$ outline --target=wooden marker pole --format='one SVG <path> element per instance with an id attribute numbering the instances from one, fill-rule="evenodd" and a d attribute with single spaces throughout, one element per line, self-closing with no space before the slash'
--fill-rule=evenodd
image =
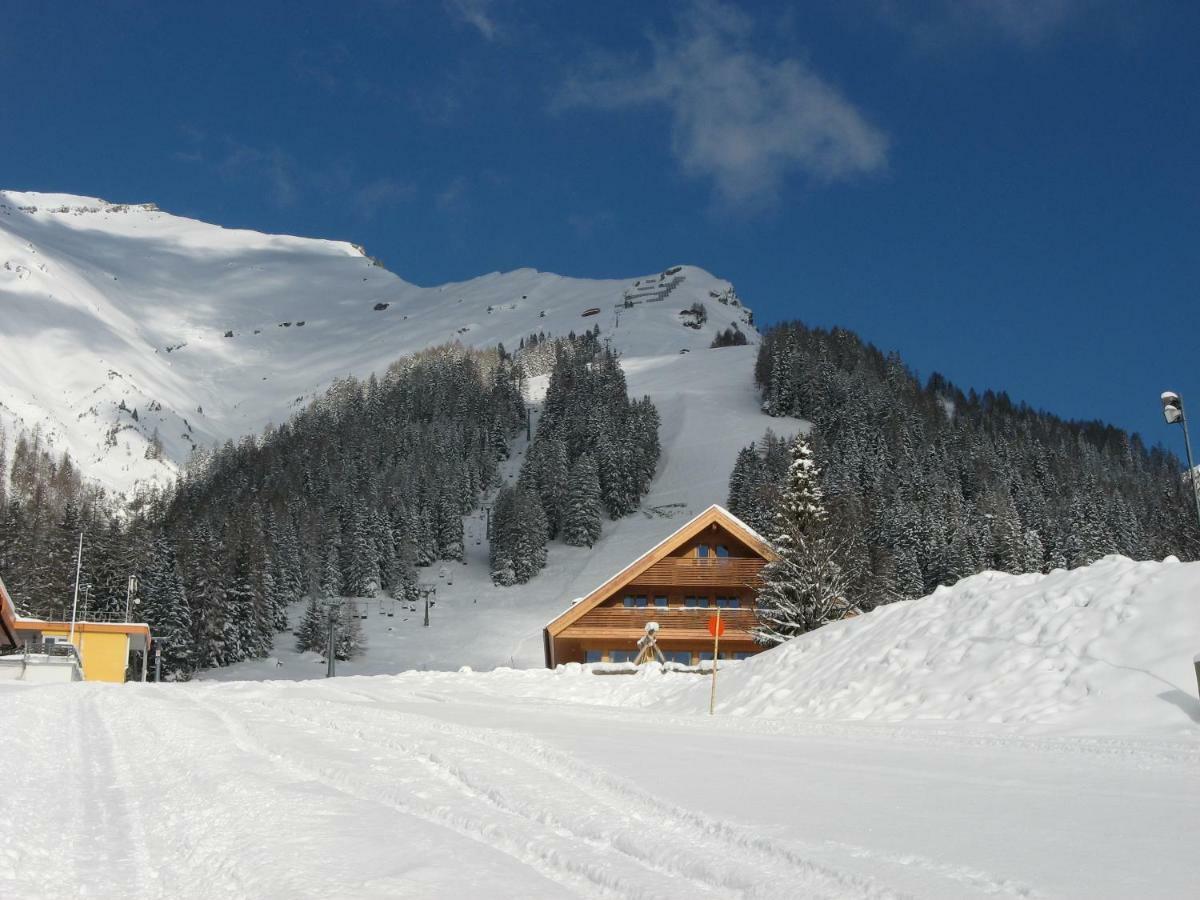
<path id="1" fill-rule="evenodd" d="M 720 617 L 721 607 L 718 605 L 715 619 L 710 620 L 710 629 L 714 637 L 712 681 L 710 697 L 710 715 L 715 714 L 715 700 L 717 679 L 718 663 L 719 638 L 722 631 L 722 626 Z"/>

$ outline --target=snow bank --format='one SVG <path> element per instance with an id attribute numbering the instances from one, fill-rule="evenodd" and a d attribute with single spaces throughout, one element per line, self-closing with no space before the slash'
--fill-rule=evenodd
<path id="1" fill-rule="evenodd" d="M 742 717 L 789 717 L 810 720 L 870 720 L 876 722 L 931 720 L 1001 723 L 1037 730 L 1046 726 L 1068 727 L 1077 732 L 1195 733 L 1200 717 L 1192 659 L 1200 647 L 1200 563 L 1138 562 L 1111 555 L 1087 567 L 1045 575 L 984 572 L 921 599 L 880 608 L 860 618 L 831 625 L 765 653 L 730 671 L 721 684 L 717 714 Z M 708 688 L 704 683 L 662 701 L 670 710 L 696 710 Z"/>

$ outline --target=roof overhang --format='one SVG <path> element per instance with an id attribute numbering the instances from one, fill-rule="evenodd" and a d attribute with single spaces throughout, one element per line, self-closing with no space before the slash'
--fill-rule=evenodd
<path id="1" fill-rule="evenodd" d="M 116 623 L 76 622 L 73 629 L 77 633 L 106 634 L 123 634 L 129 637 L 131 650 L 144 651 L 152 645 L 152 636 L 148 625 L 144 623 Z M 16 631 L 30 637 L 48 632 L 54 633 L 71 632 L 72 623 L 27 619 L 21 619 L 16 621 Z"/>

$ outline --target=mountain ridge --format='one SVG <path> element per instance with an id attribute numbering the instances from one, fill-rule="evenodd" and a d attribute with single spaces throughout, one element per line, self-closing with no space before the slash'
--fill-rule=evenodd
<path id="1" fill-rule="evenodd" d="M 381 372 L 397 357 L 453 340 L 478 348 L 502 342 L 512 351 L 531 332 L 557 336 L 599 325 L 602 333 L 627 359 L 706 349 L 718 332 L 734 325 L 756 342 L 753 318 L 729 283 L 697 267 L 679 266 L 632 279 L 580 279 L 524 268 L 426 288 L 404 281 L 354 243 L 232 229 L 166 213 L 152 203 L 124 204 L 68 194 L 0 191 L 0 295 L 13 328 L 0 335 L 0 418 L 11 430 L 40 428 L 58 450 L 69 450 L 85 475 L 118 492 L 171 480 L 193 450 L 254 433 L 279 422 L 338 378 Z M 706 306 L 705 317 L 685 312 L 692 303 Z"/>

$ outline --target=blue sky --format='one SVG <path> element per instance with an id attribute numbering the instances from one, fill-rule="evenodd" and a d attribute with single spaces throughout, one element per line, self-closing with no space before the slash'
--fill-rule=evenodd
<path id="1" fill-rule="evenodd" d="M 155 202 L 170 211 L 232 226 L 356 241 L 410 282 L 430 284 L 525 266 L 587 277 L 629 277 L 688 261 L 732 280 L 763 323 L 788 318 L 852 328 L 885 349 L 898 349 L 924 376 L 937 369 L 965 387 L 992 387 L 1070 418 L 1103 418 L 1180 448 L 1157 414 L 1157 394 L 1168 386 L 1200 401 L 1200 3 L 1100 0 L 852 0 L 800 3 L 567 3 L 533 0 L 31 4 L 0 0 L 0 80 L 6 100 L 0 150 L 0 186 Z"/>

